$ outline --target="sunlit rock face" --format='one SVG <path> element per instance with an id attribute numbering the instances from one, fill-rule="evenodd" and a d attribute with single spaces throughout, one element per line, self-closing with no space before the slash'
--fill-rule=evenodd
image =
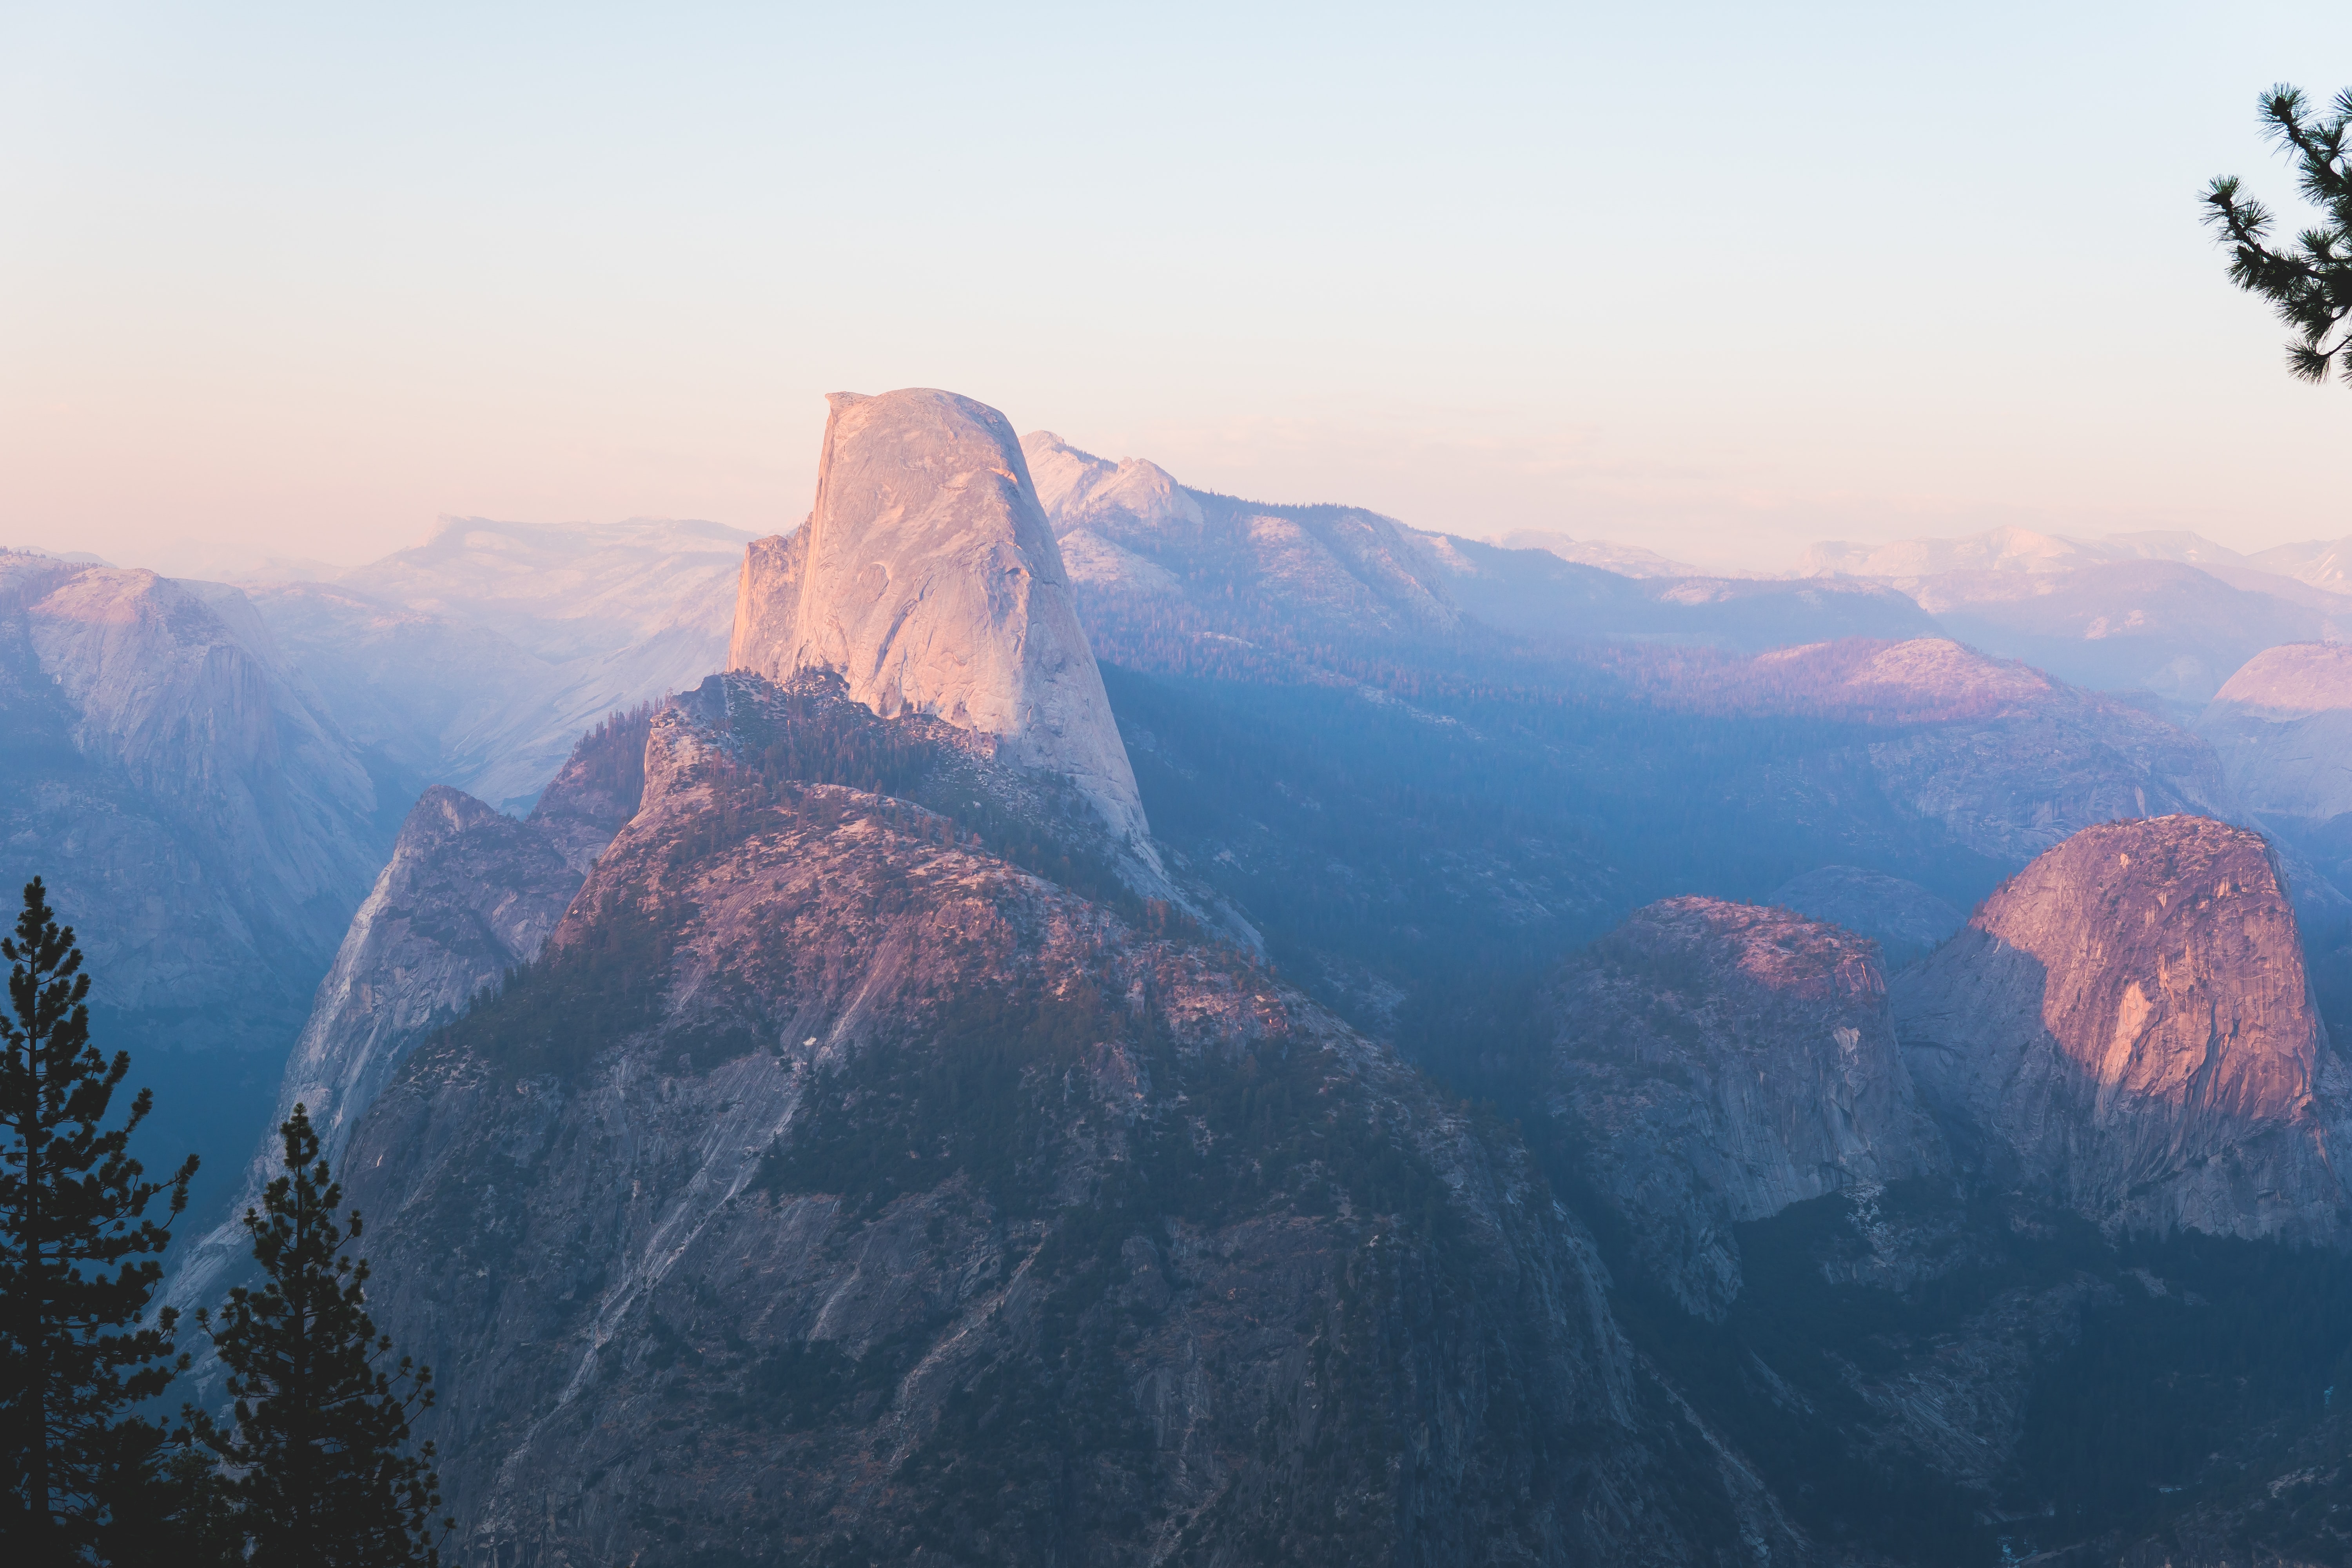
<path id="1" fill-rule="evenodd" d="M 131 1046 L 239 1050 L 283 1047 L 383 853 L 375 785 L 353 748 L 286 664 L 243 595 L 230 588 L 0 551 L 0 883 L 12 890 L 35 874 L 46 878 L 55 904 L 80 932 L 98 986 L 92 999 Z"/>
<path id="2" fill-rule="evenodd" d="M 2343 1242 L 2346 1196 L 2330 1155 L 2331 1126 L 2342 1120 L 2352 1082 L 2327 1043 L 2307 983 L 2296 923 L 2276 861 L 2259 835 L 2204 817 L 2172 816 L 2088 827 L 2035 860 L 1986 900 L 1961 933 L 1895 980 L 1892 998 L 1908 1066 L 1925 1100 L 1965 1158 L 1990 1176 L 2047 1194 L 2108 1227 Z"/>
<path id="3" fill-rule="evenodd" d="M 1872 944 L 1853 933 L 1780 910 L 1688 896 L 1652 904 L 1562 966 L 1543 1004 L 1553 1043 L 1551 1111 L 1572 1130 L 1590 1184 L 1621 1215 L 1635 1255 L 1667 1292 L 1694 1314 L 1718 1319 L 1742 1287 L 1735 1223 L 1768 1218 L 1797 1202 L 1943 1168 L 1942 1144 L 1918 1107 L 1896 1044 L 1883 977 Z"/>
<path id="4" fill-rule="evenodd" d="M 2296 643 L 2268 649 L 2251 659 L 2224 684 L 2197 722 L 2198 731 L 2216 749 L 2227 778 L 2250 810 L 2322 822 L 2352 811 L 2352 644 Z"/>
<path id="5" fill-rule="evenodd" d="M 1149 829 L 1096 663 L 1080 626 L 1061 556 L 1013 429 L 1003 415 L 971 399 L 938 390 L 908 389 L 874 396 L 833 395 L 814 512 L 799 532 L 751 546 L 741 586 L 730 664 L 779 679 L 810 668 L 839 671 L 852 696 L 885 717 L 917 711 L 1000 739 L 1007 761 L 1066 775 L 1079 785 L 1117 836 L 1142 842 Z"/>

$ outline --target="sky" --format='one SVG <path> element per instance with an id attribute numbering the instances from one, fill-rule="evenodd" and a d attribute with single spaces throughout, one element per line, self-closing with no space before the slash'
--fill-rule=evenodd
<path id="1" fill-rule="evenodd" d="M 1274 501 L 1343 500 L 1473 537 L 1535 528 L 1637 544 L 1704 563 L 1778 569 L 1816 539 L 1890 540 L 2012 524 L 2065 533 L 2188 528 L 2240 549 L 2352 533 L 2352 387 L 2292 381 L 2267 307 L 2228 286 L 2196 197 L 2222 173 L 2295 212 L 2290 174 L 2254 121 L 2257 93 L 2282 79 L 2325 98 L 2352 83 L 2352 8 L 2263 5 L 929 6 L 51 5 L 0 2 L 0 541 L 186 573 L 280 556 L 350 565 L 420 541 L 443 513 L 544 522 L 694 516 L 763 531 L 795 524 L 811 499 L 826 391 L 943 385 L 1105 456 L 1150 458 L 1187 484 Z"/>

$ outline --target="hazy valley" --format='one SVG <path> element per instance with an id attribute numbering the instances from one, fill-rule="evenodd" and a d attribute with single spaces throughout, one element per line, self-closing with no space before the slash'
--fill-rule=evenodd
<path id="1" fill-rule="evenodd" d="M 272 1173 L 270 1129 L 303 1103 L 367 1227 L 373 1317 L 445 1391 L 422 1417 L 457 1523 L 445 1560 L 491 1568 L 832 1563 L 2229 1563 L 2348 1560 L 2352 1368 L 2352 547 L 2315 542 L 2244 556 L 2184 533 L 1821 544 L 1787 576 L 1708 576 L 1639 548 L 1555 535 L 1470 540 L 1346 506 L 1250 502 L 1089 453 L 948 392 L 835 397 L 811 515 L 780 536 L 665 521 L 567 529 L 447 519 L 426 543 L 328 580 L 199 582 L 15 551 L 0 555 L 0 873 L 44 878 L 89 952 L 99 1034 L 158 1095 L 141 1152 L 205 1158 L 160 1300 L 192 1310 L 247 1278 L 240 1213 Z M 216 1403 L 219 1368 L 199 1361 L 183 1387 Z"/>

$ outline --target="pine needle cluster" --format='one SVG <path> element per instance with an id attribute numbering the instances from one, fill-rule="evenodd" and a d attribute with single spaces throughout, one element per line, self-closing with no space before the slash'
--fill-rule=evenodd
<path id="1" fill-rule="evenodd" d="M 2340 362 L 2345 382 L 2352 380 L 2352 88 L 2336 95 L 2327 114 L 2315 112 L 2301 89 L 2282 83 L 2264 93 L 2259 109 L 2268 134 L 2295 162 L 2300 193 L 2325 215 L 2326 222 L 2299 233 L 2292 246 L 2273 246 L 2271 237 L 2276 217 L 2264 205 L 2244 195 L 2237 177 L 2216 178 L 2206 192 L 2204 220 L 2231 249 L 2230 279 L 2242 289 L 2263 296 L 2296 335 L 2286 350 L 2291 373 L 2313 383 L 2323 383 Z"/>

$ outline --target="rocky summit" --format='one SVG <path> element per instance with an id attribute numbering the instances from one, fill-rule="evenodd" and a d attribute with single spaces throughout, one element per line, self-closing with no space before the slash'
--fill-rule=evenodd
<path id="1" fill-rule="evenodd" d="M 738 672 L 666 709 L 651 727 L 643 806 L 600 861 L 540 961 L 408 1060 L 351 1146 L 351 1198 L 369 1214 L 377 1321 L 439 1371 L 444 1399 L 427 1419 L 468 1562 L 1201 1563 L 1706 1562 L 1741 1540 L 1789 1561 L 1800 1543 L 1743 1465 L 1652 1379 L 1617 1325 L 1592 1247 L 1513 1142 L 1232 949 L 1202 940 L 1111 882 L 1096 883 L 1013 806 L 1031 779 L 963 746 L 954 727 L 914 714 L 882 720 L 823 674 L 783 687 Z M 907 797 L 1009 803 L 959 820 Z"/>
<path id="2" fill-rule="evenodd" d="M 2271 648 L 2248 660 L 2221 689 L 2196 723 L 2198 731 L 2215 748 L 2230 783 L 2246 805 L 2260 812 L 2319 825 L 2352 811 L 2352 646 L 2337 643 L 2294 643 Z"/>
<path id="3" fill-rule="evenodd" d="M 2088 827 L 2033 861 L 1988 899 L 1961 932 L 1895 983 L 1894 1004 L 1906 1058 L 1922 1093 L 1964 1158 L 1991 1179 L 2044 1191 L 2106 1228 L 2164 1233 L 2179 1229 L 2343 1244 L 2347 1238 L 2346 1198 L 2330 1141 L 2347 1107 L 2347 1071 L 2328 1044 L 2307 981 L 2295 920 L 2276 860 L 2260 835 L 2208 818 L 2179 815 Z"/>
<path id="4" fill-rule="evenodd" d="M 2336 1560 L 2352 1510 L 2334 1386 L 2352 1338 L 2352 1251 L 2333 1153 L 2352 1098 L 2306 985 L 2297 926 L 2336 930 L 2325 879 L 2242 828 L 2213 750 L 2143 700 L 2100 697 L 1960 643 L 1891 586 L 1622 576 L 1559 555 L 1426 532 L 1349 506 L 1272 506 L 1190 489 L 1144 460 L 1105 461 L 946 392 L 835 398 L 809 521 L 744 553 L 726 671 L 700 652 L 723 530 L 631 524 L 661 583 L 609 563 L 572 591 L 553 534 L 469 523 L 404 561 L 394 606 L 341 586 L 272 600 L 303 655 L 236 592 L 27 556 L 0 558 L 6 848 L 210 821 L 284 840 L 277 865 L 205 862 L 277 898 L 377 786 L 373 893 L 310 902 L 344 934 L 275 1099 L 308 1105 L 364 1228 L 370 1313 L 441 1390 L 421 1418 L 456 1524 L 443 1554 L 478 1568 L 1298 1563 L 1820 1565 Z M 211 1305 L 246 1274 L 240 1227 L 208 1205 L 164 1299 Z M 593 730 L 541 793 L 549 741 L 656 673 L 668 694 Z M 512 681 L 492 612 L 569 684 Z M 447 786 L 452 764 L 524 765 L 491 802 Z M 222 1173 L 248 1203 L 272 1167 L 242 1132 Z M 219 1367 L 196 1364 L 186 1393 L 216 1403 Z"/>
<path id="5" fill-rule="evenodd" d="M 1548 991 L 1543 1013 L 1553 1037 L 1550 1111 L 1570 1130 L 1587 1184 L 1615 1215 L 1651 1279 L 1691 1313 L 1717 1320 L 1742 1286 L 1735 1223 L 1762 1220 L 1804 1200 L 1937 1171 L 1945 1163 L 1940 1142 L 1918 1108 L 1899 1051 L 1874 950 L 1853 933 L 1782 910 L 1686 896 L 1650 906 L 1562 966 Z"/>
<path id="6" fill-rule="evenodd" d="M 807 669 L 837 671 L 851 696 L 886 717 L 914 711 L 1000 739 L 1010 761 L 1072 779 L 1116 836 L 1144 846 L 1149 826 L 1055 539 L 1011 424 L 998 411 L 951 393 L 916 388 L 871 396 L 833 395 L 813 512 L 797 532 L 752 543 L 740 582 L 730 665 L 780 679 Z"/>

